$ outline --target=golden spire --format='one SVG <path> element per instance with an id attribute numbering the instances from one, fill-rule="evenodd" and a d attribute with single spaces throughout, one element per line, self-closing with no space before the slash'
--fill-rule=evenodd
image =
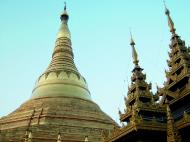
<path id="1" fill-rule="evenodd" d="M 132 52 L 133 62 L 135 65 L 138 65 L 139 60 L 138 62 L 138 56 L 137 52 L 135 48 L 135 43 L 131 33 L 130 31 L 131 39 L 131 40 L 130 44 L 132 48 Z"/>
<path id="2" fill-rule="evenodd" d="M 87 83 L 85 79 L 80 73 L 77 68 L 74 62 L 74 56 L 72 48 L 71 38 L 70 33 L 67 22 L 68 22 L 69 17 L 67 13 L 67 8 L 65 3 L 64 11 L 61 15 L 61 26 L 58 32 L 54 50 L 52 55 L 52 59 L 51 62 L 45 72 L 41 75 L 36 83 L 35 87 L 33 90 L 32 97 L 33 99 L 37 98 L 48 97 L 72 97 L 84 99 L 89 100 L 91 100 L 90 93 L 88 89 Z"/>
<path id="3" fill-rule="evenodd" d="M 32 132 L 30 131 L 28 135 L 28 142 L 32 142 Z"/>
<path id="4" fill-rule="evenodd" d="M 176 28 L 175 30 L 174 24 L 171 18 L 169 9 L 166 7 L 165 1 L 164 0 L 165 12 L 166 16 L 167 14 L 168 21 L 168 25 L 170 29 L 170 32 L 173 34 L 175 34 Z"/>
<path id="5" fill-rule="evenodd" d="M 84 142 L 90 142 L 88 140 L 88 136 L 85 136 L 85 138 Z"/>
<path id="6" fill-rule="evenodd" d="M 61 138 L 61 134 L 59 133 L 58 132 L 57 142 L 62 142 Z"/>
<path id="7" fill-rule="evenodd" d="M 70 41 L 71 38 L 70 31 L 67 24 L 69 19 L 69 14 L 68 16 L 67 10 L 66 1 L 65 3 L 64 10 L 60 17 L 62 23 L 58 33 L 57 36 L 57 38 L 68 38 Z"/>
<path id="8" fill-rule="evenodd" d="M 29 134 L 28 129 L 25 134 L 25 141 L 23 142 L 28 142 L 28 132 Z"/>

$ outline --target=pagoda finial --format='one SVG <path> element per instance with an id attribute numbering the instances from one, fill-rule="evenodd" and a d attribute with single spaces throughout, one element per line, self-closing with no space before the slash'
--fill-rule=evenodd
<path id="1" fill-rule="evenodd" d="M 25 134 L 25 141 L 23 142 L 28 142 L 28 132 L 29 134 L 28 129 Z"/>
<path id="2" fill-rule="evenodd" d="M 66 2 L 64 2 L 65 6 L 64 7 L 65 12 L 67 8 Z"/>
<path id="3" fill-rule="evenodd" d="M 58 133 L 57 142 L 62 142 L 61 137 L 61 133 L 60 132 Z"/>
<path id="4" fill-rule="evenodd" d="M 84 142 L 90 142 L 88 140 L 88 136 L 85 136 L 85 138 Z"/>
<path id="5" fill-rule="evenodd" d="M 32 132 L 30 131 L 28 135 L 28 142 L 32 142 Z"/>
<path id="6" fill-rule="evenodd" d="M 131 30 L 130 29 L 130 34 L 131 40 L 130 45 L 134 46 L 135 44 L 132 34 Z"/>
<path id="7" fill-rule="evenodd" d="M 62 22 L 61 27 L 58 33 L 57 38 L 60 38 L 65 37 L 69 39 L 71 39 L 71 37 L 69 29 L 67 24 L 69 19 L 69 16 L 67 12 L 67 5 L 65 1 L 64 3 L 64 10 L 60 17 L 60 18 Z"/>
<path id="8" fill-rule="evenodd" d="M 138 62 L 138 56 L 137 52 L 135 48 L 135 43 L 133 38 L 132 35 L 131 31 L 130 30 L 131 40 L 130 44 L 132 48 L 132 52 L 133 62 L 135 65 L 138 65 L 139 60 Z"/>
<path id="9" fill-rule="evenodd" d="M 165 0 L 164 0 L 165 14 L 167 15 L 168 21 L 168 25 L 170 29 L 170 32 L 173 34 L 175 34 L 176 28 L 175 30 L 174 24 L 171 18 L 169 9 L 168 9 L 166 5 Z"/>
<path id="10" fill-rule="evenodd" d="M 67 12 L 67 6 L 65 1 L 64 4 L 64 11 L 61 15 L 60 19 L 62 20 L 60 21 L 66 21 L 67 22 L 69 18 L 69 16 Z"/>

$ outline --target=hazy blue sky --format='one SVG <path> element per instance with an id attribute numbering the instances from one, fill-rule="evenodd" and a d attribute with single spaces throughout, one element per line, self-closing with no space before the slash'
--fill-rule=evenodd
<path id="1" fill-rule="evenodd" d="M 102 109 L 111 116 L 114 120 L 118 120 L 118 108 L 124 109 L 124 102 L 123 97 L 127 92 L 127 87 L 130 82 L 131 71 L 133 67 L 131 59 L 131 49 L 129 45 L 129 29 L 131 26 L 136 43 L 136 47 L 139 54 L 140 64 L 145 70 L 144 71 L 147 75 L 147 80 L 152 82 L 153 86 L 153 91 L 155 92 L 156 83 L 161 86 L 165 79 L 164 69 L 167 69 L 166 60 L 168 56 L 167 52 L 169 51 L 170 35 L 165 14 L 162 0 L 67 0 L 68 10 L 70 17 L 69 26 L 72 36 L 72 40 L 75 57 L 75 62 L 80 72 L 86 79 L 94 101 L 99 104 Z M 0 75 L 0 116 L 6 115 L 16 109 L 24 102 L 29 99 L 36 80 L 46 68 L 50 62 L 56 36 L 60 23 L 59 15 L 63 10 L 64 4 L 64 0 L 0 0 L 0 66 L 1 70 Z M 187 44 L 190 43 L 190 8 L 190 0 L 167 0 L 167 4 L 170 10 L 178 34 L 185 40 Z"/>

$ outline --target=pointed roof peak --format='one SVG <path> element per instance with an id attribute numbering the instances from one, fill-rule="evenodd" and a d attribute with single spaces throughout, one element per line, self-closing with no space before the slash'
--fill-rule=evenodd
<path id="1" fill-rule="evenodd" d="M 165 12 L 165 13 L 167 16 L 168 21 L 168 25 L 170 29 L 170 31 L 174 36 L 175 34 L 175 32 L 176 30 L 174 26 L 174 23 L 170 15 L 170 12 L 166 5 L 166 4 L 165 0 L 162 2 L 164 2 Z"/>
<path id="2" fill-rule="evenodd" d="M 65 6 L 64 7 L 64 11 L 66 11 L 67 7 L 66 2 L 64 2 Z"/>
<path id="3" fill-rule="evenodd" d="M 59 131 L 57 138 L 57 142 L 61 142 L 61 133 Z"/>
<path id="4" fill-rule="evenodd" d="M 166 4 L 165 0 L 163 0 L 164 5 L 165 9 L 165 13 L 166 15 L 170 14 L 170 12 L 166 5 Z"/>
<path id="5" fill-rule="evenodd" d="M 135 45 L 135 43 L 132 35 L 131 28 L 130 31 L 130 37 L 131 39 L 130 44 L 131 46 Z"/>
<path id="6" fill-rule="evenodd" d="M 135 48 L 135 43 L 131 33 L 131 32 L 130 30 L 131 40 L 130 44 L 132 48 L 132 52 L 133 62 L 137 67 L 139 61 L 138 60 L 138 56 L 137 52 Z"/>
<path id="7" fill-rule="evenodd" d="M 85 140 L 83 141 L 88 142 L 89 141 L 88 138 L 88 136 L 85 136 Z"/>
<path id="8" fill-rule="evenodd" d="M 61 27 L 57 35 L 57 38 L 62 38 L 63 37 L 67 38 L 71 40 L 71 37 L 70 32 L 68 26 L 69 14 L 68 16 L 67 10 L 67 6 L 65 1 L 64 5 L 65 3 L 64 8 L 64 10 L 60 17 L 60 18 L 62 22 Z"/>

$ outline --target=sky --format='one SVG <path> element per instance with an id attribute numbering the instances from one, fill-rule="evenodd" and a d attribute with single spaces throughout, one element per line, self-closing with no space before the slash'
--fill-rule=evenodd
<path id="1" fill-rule="evenodd" d="M 167 19 L 164 13 L 164 6 L 162 0 L 144 0 L 142 1 L 136 0 L 66 0 L 70 18 L 69 23 L 72 39 L 72 47 L 74 51 L 76 65 L 81 74 L 86 78 L 92 98 L 101 108 L 105 112 L 112 117 L 115 121 L 119 122 L 118 109 L 124 110 L 124 98 L 127 94 L 128 85 L 130 84 L 131 70 L 133 69 L 130 41 L 130 36 L 129 29 L 131 29 L 136 44 L 136 48 L 139 55 L 140 64 L 147 76 L 147 82 L 152 82 L 152 91 L 156 92 L 156 84 L 161 87 L 165 79 L 165 69 L 168 68 L 166 62 L 168 58 L 169 45 L 171 36 L 167 23 Z M 60 15 L 64 7 L 64 0 L 16 0 L 0 0 L 0 92 L 0 117 L 8 114 L 13 111 L 30 98 L 35 82 L 47 67 L 51 60 L 51 54 L 52 54 L 56 37 L 60 24 Z M 185 40 L 187 45 L 190 44 L 190 17 L 189 0 L 167 0 L 166 3 L 171 12 L 171 16 L 175 24 L 176 30 L 183 40 Z"/>

